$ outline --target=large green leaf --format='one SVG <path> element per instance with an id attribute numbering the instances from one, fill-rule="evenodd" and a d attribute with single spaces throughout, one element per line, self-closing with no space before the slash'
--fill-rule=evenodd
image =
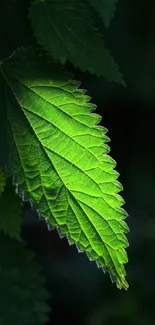
<path id="1" fill-rule="evenodd" d="M 124 249 L 128 243 L 124 234 L 129 229 L 123 220 L 126 216 L 126 212 L 121 207 L 124 201 L 117 193 L 123 188 L 117 180 L 118 174 L 114 169 L 115 161 L 107 155 L 109 147 L 105 144 L 108 140 L 105 129 L 97 124 L 101 119 L 99 115 L 89 112 L 95 109 L 95 105 L 88 103 L 90 97 L 84 95 L 85 91 L 78 89 L 79 83 L 71 79 L 70 75 L 66 74 L 53 63 L 47 64 L 43 56 L 37 56 L 30 51 L 18 50 L 7 60 L 2 64 L 1 69 L 8 85 L 7 106 L 10 129 L 10 157 L 8 166 L 19 186 L 19 192 L 23 191 L 26 198 L 30 198 L 42 216 L 53 226 L 58 226 L 59 231 L 62 236 L 67 235 L 70 244 L 76 243 L 79 250 L 86 251 L 90 259 L 95 259 L 98 265 L 110 271 L 113 280 L 117 282 L 118 287 L 127 287 L 124 265 L 127 261 L 127 256 Z"/>
<path id="2" fill-rule="evenodd" d="M 30 8 L 30 17 L 35 34 L 39 43 L 51 54 L 54 59 L 58 59 L 63 65 L 68 60 L 72 62 L 75 67 L 79 66 L 82 71 L 88 70 L 91 73 L 96 74 L 99 76 L 104 76 L 108 81 L 112 80 L 119 83 L 123 83 L 122 78 L 117 65 L 114 61 L 109 51 L 105 46 L 102 37 L 95 27 L 89 11 L 83 1 L 79 0 L 60 0 L 50 0 L 38 1 L 39 0 L 33 2 Z"/>
<path id="3" fill-rule="evenodd" d="M 114 13 L 116 6 L 116 2 L 119 0 L 89 0 L 89 1 L 94 8 L 97 9 L 97 10 L 102 18 L 103 18 L 105 26 L 108 27 L 109 27 L 111 20 L 114 15 Z"/>
<path id="4" fill-rule="evenodd" d="M 34 254 L 26 250 L 23 244 L 5 235 L 0 230 L 0 324 L 3 325 L 33 325 L 43 325 L 47 322 L 50 309 L 49 305 L 46 303 L 50 296 L 45 287 L 45 280 L 41 273 L 40 265 L 34 261 Z"/>

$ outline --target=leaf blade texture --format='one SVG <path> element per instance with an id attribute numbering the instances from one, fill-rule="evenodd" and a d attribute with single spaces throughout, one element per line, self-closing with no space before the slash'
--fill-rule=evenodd
<path id="1" fill-rule="evenodd" d="M 95 124 L 100 121 L 101 117 L 93 112 L 96 106 L 88 102 L 91 98 L 85 95 L 85 91 L 79 88 L 79 83 L 73 80 L 71 76 L 62 70 L 54 63 L 46 64 L 43 57 L 31 52 L 20 49 L 13 54 L 2 66 L 3 72 L 10 88 L 7 98 L 8 117 L 10 125 L 10 140 L 10 155 L 8 167 L 14 176 L 19 186 L 19 191 L 23 191 L 26 198 L 30 198 L 42 216 L 53 226 L 57 226 L 61 236 L 67 235 L 70 244 L 75 243 L 80 251 L 86 251 L 91 260 L 96 260 L 97 265 L 109 271 L 113 280 L 117 282 L 118 287 L 127 287 L 128 285 L 125 279 L 125 270 L 123 264 L 127 262 L 127 256 L 125 248 L 128 244 L 125 234 L 129 229 L 123 220 L 127 214 L 121 207 L 125 201 L 117 194 L 123 188 L 117 180 L 118 174 L 114 168 L 117 163 L 108 155 L 109 149 L 106 143 L 108 139 L 105 128 Z"/>
<path id="2" fill-rule="evenodd" d="M 116 10 L 116 4 L 118 0 L 89 0 L 90 4 L 95 8 L 103 19 L 104 23 L 107 28 L 110 26 L 111 20 L 113 18 L 115 10 Z"/>
<path id="3" fill-rule="evenodd" d="M 39 44 L 41 44 L 51 55 L 55 60 L 59 60 L 64 65 L 68 59 L 75 67 L 79 67 L 83 71 L 89 70 L 89 72 L 98 76 L 104 76 L 105 79 L 109 81 L 113 81 L 124 84 L 121 74 L 118 67 L 109 51 L 105 46 L 104 41 L 99 31 L 95 27 L 88 8 L 86 6 L 82 1 L 70 0 L 62 1 L 45 0 L 43 1 L 34 1 L 31 5 L 29 15 L 34 32 Z"/>

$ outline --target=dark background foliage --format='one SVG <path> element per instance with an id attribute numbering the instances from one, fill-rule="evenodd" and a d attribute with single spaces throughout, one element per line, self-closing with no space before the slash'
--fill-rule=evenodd
<path id="1" fill-rule="evenodd" d="M 155 266 L 155 192 L 154 188 L 155 178 L 154 128 L 155 120 L 155 2 L 149 0 L 145 2 L 138 0 L 120 0 L 113 20 L 108 30 L 101 26 L 107 46 L 109 47 L 124 76 L 124 81 L 128 84 L 126 88 L 113 83 L 108 83 L 88 73 L 82 73 L 68 62 L 68 68 L 75 73 L 75 79 L 81 80 L 81 88 L 86 88 L 93 101 L 97 106 L 97 113 L 103 116 L 102 124 L 107 128 L 110 139 L 111 155 L 117 162 L 117 169 L 120 173 L 120 180 L 124 187 L 123 196 L 126 202 L 125 208 L 129 215 L 127 221 L 131 231 L 128 235 L 130 245 L 128 249 L 129 262 L 126 268 L 128 281 L 130 286 L 127 292 L 118 290 L 115 285 L 111 283 L 109 276 L 96 267 L 95 263 L 89 261 L 84 253 L 79 255 L 74 246 L 69 247 L 66 239 L 60 239 L 56 230 L 49 232 L 44 221 L 39 222 L 36 214 L 31 211 L 29 205 L 25 203 L 25 215 L 22 235 L 28 246 L 36 252 L 37 258 L 43 266 L 44 273 L 48 280 L 48 286 L 51 293 L 51 298 L 50 302 L 53 310 L 50 321 L 47 325 L 63 323 L 71 324 L 102 325 L 155 325 L 155 317 L 154 303 L 155 297 L 155 284 L 154 280 Z M 11 54 L 13 50 L 22 45 L 26 46 L 31 45 L 38 47 L 30 27 L 30 23 L 27 19 L 29 0 L 3 0 L 0 4 L 0 60 Z M 97 17 L 96 23 L 101 24 Z"/>

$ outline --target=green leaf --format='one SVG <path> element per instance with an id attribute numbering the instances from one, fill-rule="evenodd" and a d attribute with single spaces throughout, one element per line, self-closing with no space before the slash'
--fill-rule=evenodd
<path id="1" fill-rule="evenodd" d="M 7 236 L 2 232 L 0 232 L 0 324 L 7 325 L 14 324 L 31 325 L 29 324 L 38 325 L 43 325 L 47 322 L 50 309 L 47 303 L 47 299 L 50 297 L 45 287 L 45 280 L 42 275 L 40 265 L 34 261 L 34 255 L 26 250 L 23 244 Z"/>
<path id="2" fill-rule="evenodd" d="M 5 92 L 3 76 L 1 74 L 0 76 L 0 167 L 4 169 L 5 165 L 7 161 L 7 129 L 6 124 L 7 126 L 6 113 L 6 109 Z"/>
<path id="3" fill-rule="evenodd" d="M 108 28 L 110 25 L 111 19 L 113 18 L 116 7 L 116 2 L 119 0 L 89 0 L 90 4 L 97 10 L 102 18 L 103 18 L 105 26 Z"/>
<path id="4" fill-rule="evenodd" d="M 38 41 L 51 55 L 55 60 L 59 60 L 63 65 L 68 60 L 73 63 L 75 67 L 79 67 L 83 71 L 87 70 L 91 73 L 100 76 L 104 76 L 109 81 L 113 81 L 124 84 L 117 65 L 114 61 L 109 51 L 105 46 L 101 35 L 95 27 L 91 17 L 91 13 L 83 2 L 84 1 L 71 0 L 58 0 L 51 0 L 37 1 L 39 0 L 33 2 L 30 8 L 30 17 L 33 29 Z"/>
<path id="5" fill-rule="evenodd" d="M 6 179 L 5 173 L 3 169 L 1 167 L 0 170 L 0 196 L 1 194 L 4 190 Z M 0 197 L 1 199 L 1 195 Z"/>
<path id="6" fill-rule="evenodd" d="M 23 203 L 19 197 L 15 192 L 13 187 L 9 186 L 9 184 L 6 185 L 5 190 L 0 197 L 0 230 L 3 230 L 5 234 L 7 234 L 11 236 L 9 237 L 15 238 L 21 241 L 20 234 L 22 222 L 22 211 Z"/>
<path id="7" fill-rule="evenodd" d="M 95 109 L 95 105 L 88 103 L 90 97 L 85 95 L 85 91 L 78 88 L 79 82 L 71 80 L 71 76 L 65 73 L 53 63 L 47 64 L 43 56 L 38 56 L 31 52 L 20 49 L 13 54 L 10 58 L 3 63 L 1 70 L 9 86 L 7 100 L 8 117 L 12 134 L 10 138 L 10 157 L 8 166 L 15 178 L 15 182 L 19 184 L 19 191 L 23 191 L 26 198 L 30 199 L 43 217 L 52 225 L 58 227 L 61 236 L 67 235 L 70 244 L 76 243 L 79 251 L 86 251 L 90 259 L 95 260 L 99 266 L 109 270 L 113 280 L 117 282 L 118 287 L 128 287 L 125 277 L 125 270 L 123 264 L 127 262 L 127 257 L 125 249 L 128 243 L 124 234 L 129 229 L 123 220 L 127 214 L 121 207 L 125 202 L 117 193 L 123 188 L 117 180 L 118 174 L 114 169 L 116 162 L 108 156 L 109 148 L 105 143 L 110 139 L 105 135 L 107 130 L 96 124 L 101 120 L 100 116 L 90 112 Z"/>

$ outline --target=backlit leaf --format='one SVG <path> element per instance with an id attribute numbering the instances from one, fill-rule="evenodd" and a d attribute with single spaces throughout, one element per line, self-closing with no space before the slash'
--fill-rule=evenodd
<path id="1" fill-rule="evenodd" d="M 10 127 L 10 150 L 8 167 L 19 186 L 19 192 L 24 192 L 24 197 L 31 199 L 42 216 L 53 226 L 57 226 L 61 236 L 67 235 L 70 244 L 75 243 L 80 251 L 86 251 L 90 259 L 95 259 L 98 265 L 109 271 L 113 280 L 117 282 L 118 287 L 127 288 L 124 265 L 128 261 L 125 249 L 128 243 L 124 234 L 129 230 L 123 219 L 128 215 L 121 207 L 125 202 L 118 193 L 123 188 L 117 180 L 118 174 L 114 168 L 117 163 L 108 155 L 109 147 L 105 144 L 108 140 L 105 129 L 97 124 L 101 119 L 99 115 L 90 112 L 95 109 L 95 105 L 87 102 L 91 99 L 85 95 L 85 91 L 78 88 L 80 84 L 53 63 L 47 64 L 43 56 L 36 55 L 30 51 L 21 50 L 17 51 L 1 65 L 1 70 L 6 80 L 8 92 L 7 101 L 8 118 Z"/>

